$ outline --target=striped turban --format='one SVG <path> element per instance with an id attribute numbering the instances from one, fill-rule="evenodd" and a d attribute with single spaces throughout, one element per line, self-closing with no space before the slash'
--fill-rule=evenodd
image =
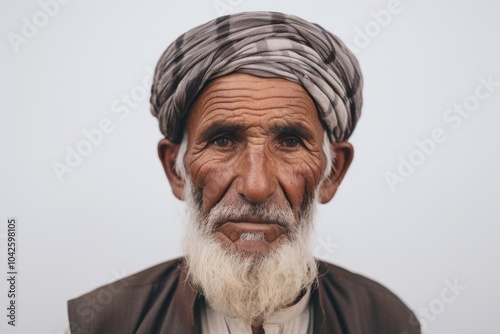
<path id="1" fill-rule="evenodd" d="M 181 35 L 165 50 L 156 67 L 152 88 L 151 103 L 151 111 L 159 120 L 160 129 L 167 139 L 179 143 L 182 139 L 188 112 L 199 94 L 210 80 L 232 73 L 237 72 L 263 77 L 277 77 L 301 84 L 315 102 L 321 120 L 331 141 L 346 141 L 353 131 L 361 113 L 362 99 L 362 78 L 358 62 L 342 41 L 321 27 L 297 17 L 274 12 L 247 12 L 220 17 L 197 27 Z"/>

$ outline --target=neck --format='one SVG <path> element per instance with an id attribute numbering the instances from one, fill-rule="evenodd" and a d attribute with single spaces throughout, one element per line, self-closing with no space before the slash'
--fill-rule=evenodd
<path id="1" fill-rule="evenodd" d="M 292 306 L 296 304 L 300 301 L 307 291 L 307 289 L 305 289 L 301 291 L 296 299 L 291 303 L 285 306 L 285 308 L 291 307 Z"/>
<path id="2" fill-rule="evenodd" d="M 258 323 L 260 324 L 251 324 L 252 334 L 265 334 L 265 332 L 262 323 Z"/>

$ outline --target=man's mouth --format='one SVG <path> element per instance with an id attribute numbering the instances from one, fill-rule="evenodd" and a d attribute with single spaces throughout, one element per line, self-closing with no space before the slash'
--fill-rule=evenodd
<path id="1" fill-rule="evenodd" d="M 286 236 L 287 228 L 278 223 L 272 222 L 268 223 L 266 222 L 244 221 L 229 221 L 222 224 L 216 228 L 216 232 L 220 232 L 227 236 L 232 242 L 243 241 L 261 241 L 272 242 L 281 236 Z"/>

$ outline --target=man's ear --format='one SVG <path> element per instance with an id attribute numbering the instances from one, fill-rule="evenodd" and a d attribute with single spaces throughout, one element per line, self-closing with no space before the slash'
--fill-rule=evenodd
<path id="1" fill-rule="evenodd" d="M 177 156 L 179 152 L 180 144 L 174 143 L 167 139 L 161 139 L 158 144 L 158 155 L 160 159 L 164 169 L 167 177 L 170 183 L 173 193 L 178 199 L 183 200 L 184 188 L 185 184 L 182 178 L 175 169 L 175 163 Z"/>
<path id="2" fill-rule="evenodd" d="M 354 155 L 354 151 L 353 147 L 350 143 L 346 142 L 331 143 L 331 148 L 335 155 L 334 162 L 332 165 L 332 169 L 327 177 L 322 184 L 320 189 L 319 198 L 319 202 L 323 204 L 327 203 L 333 198 L 351 163 Z"/>

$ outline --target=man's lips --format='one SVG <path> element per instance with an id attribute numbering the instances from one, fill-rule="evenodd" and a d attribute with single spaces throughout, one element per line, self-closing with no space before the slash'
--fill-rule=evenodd
<path id="1" fill-rule="evenodd" d="M 262 233 L 264 237 L 267 242 L 272 242 L 281 235 L 286 234 L 287 229 L 277 223 L 260 223 L 244 221 L 230 221 L 220 225 L 216 229 L 224 234 L 233 242 L 240 240 L 240 236 L 244 233 Z"/>

